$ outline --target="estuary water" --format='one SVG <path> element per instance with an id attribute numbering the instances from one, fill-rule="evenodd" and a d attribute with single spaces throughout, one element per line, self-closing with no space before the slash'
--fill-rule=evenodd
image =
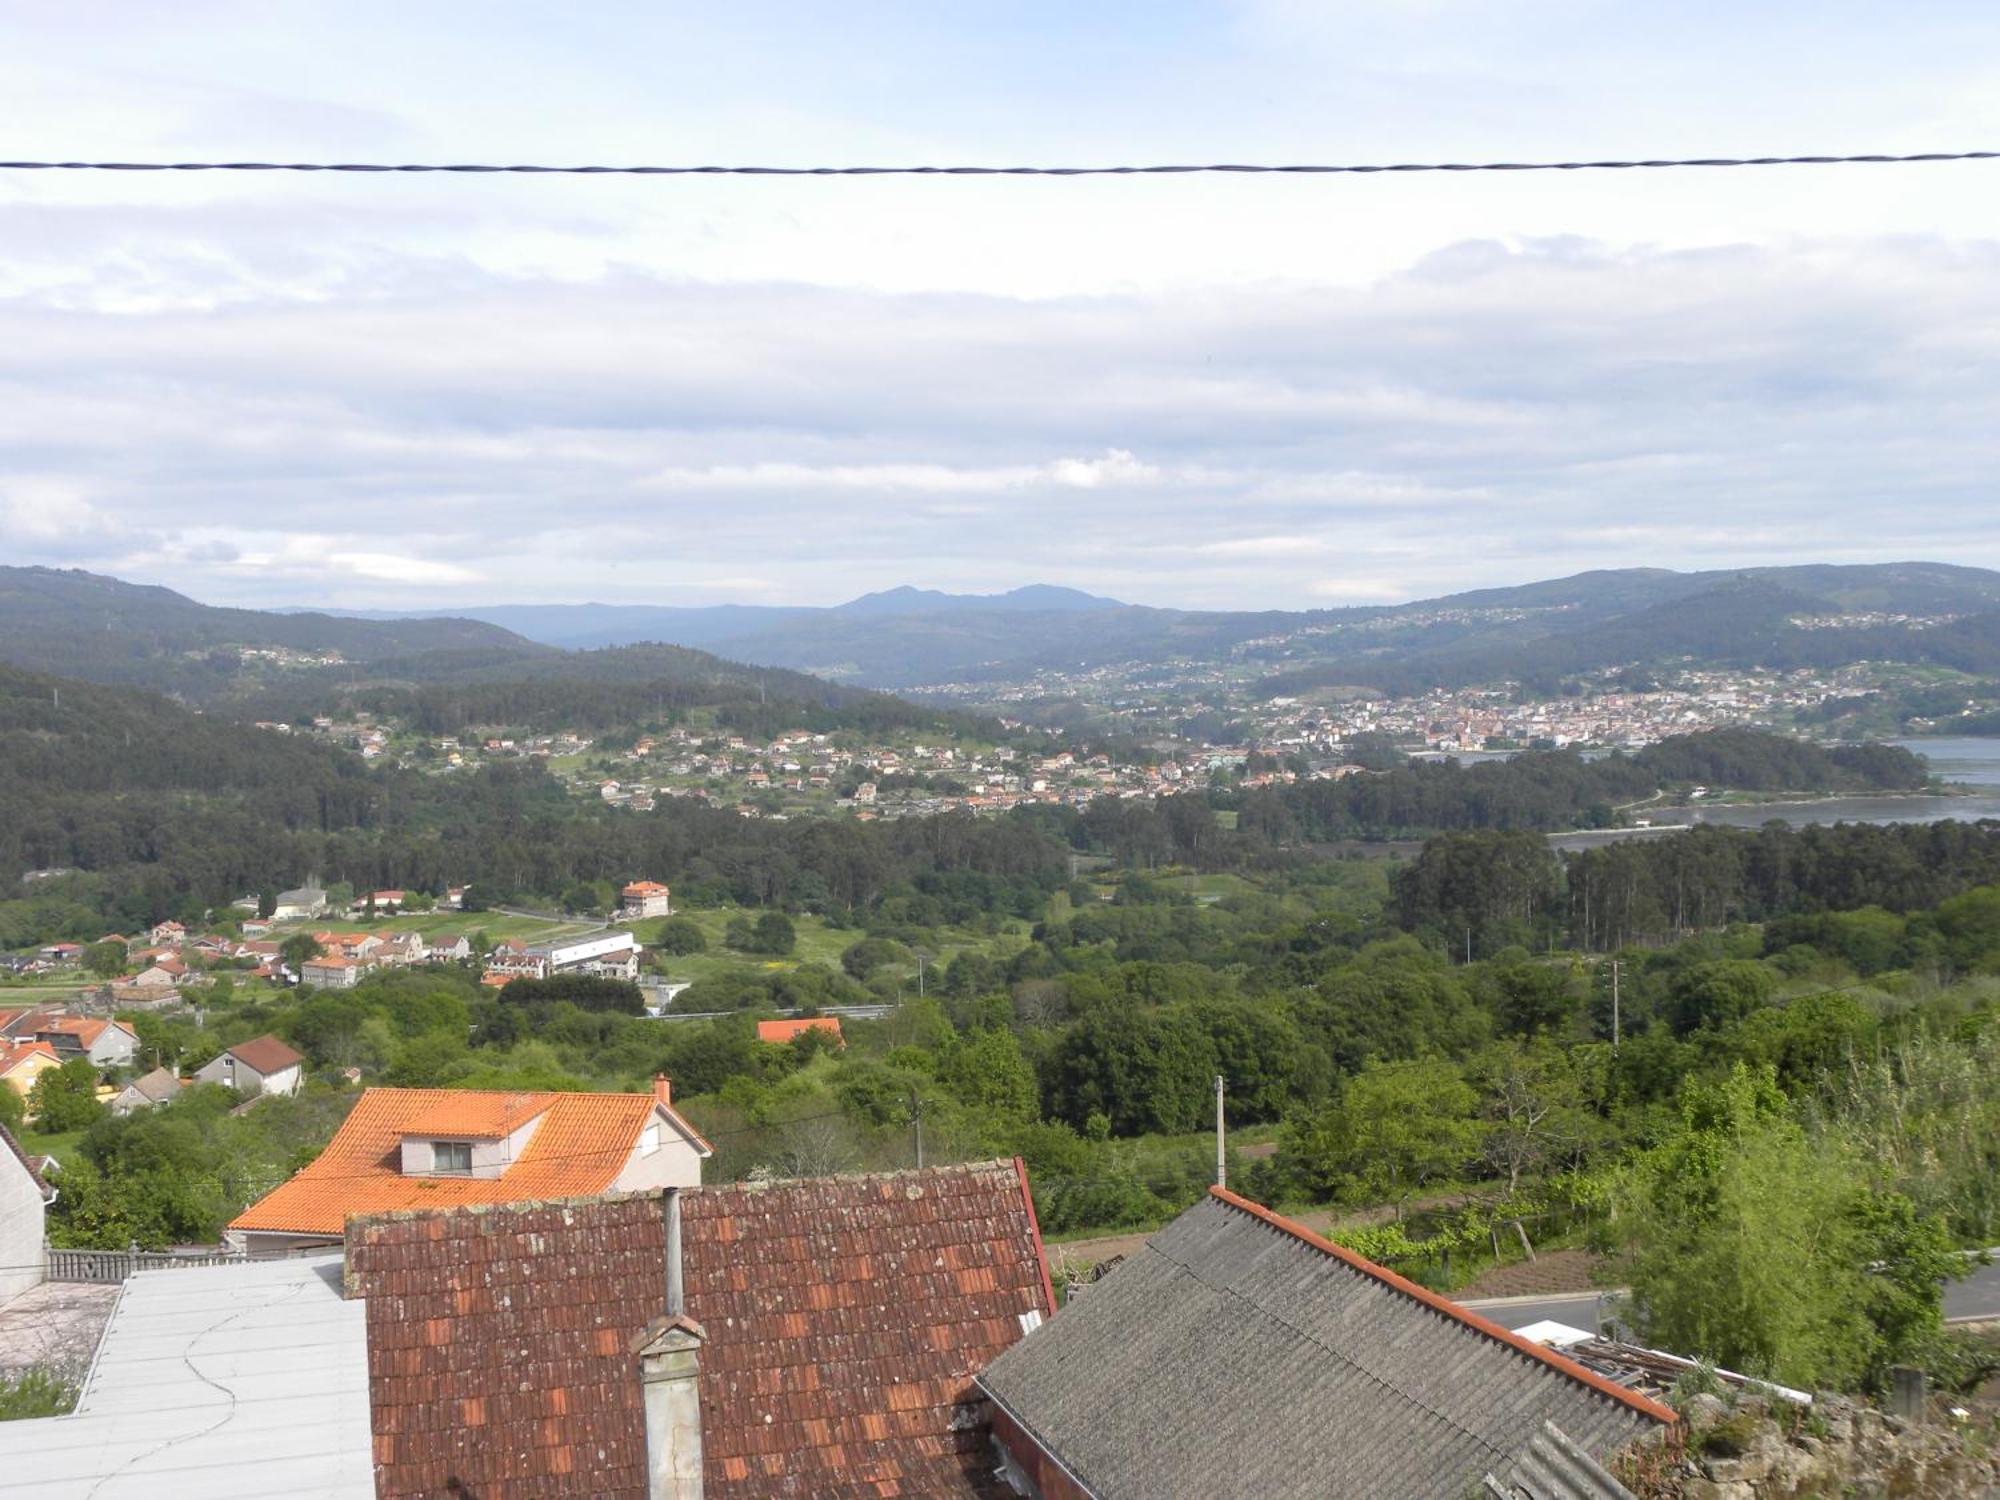
<path id="1" fill-rule="evenodd" d="M 1626 838 L 1656 836 L 1698 823 L 1753 828 L 1774 820 L 1797 826 L 1843 822 L 1884 823 L 1917 823 L 1950 820 L 2000 819 L 2000 738 L 1940 737 L 1891 741 L 1929 759 L 1933 776 L 1977 789 L 1971 794 L 1956 796 L 1848 796 L 1787 803 L 1674 807 L 1636 811 L 1633 815 L 1650 817 L 1653 827 L 1586 831 L 1551 836 L 1551 845 L 1563 849 L 1585 849 Z"/>

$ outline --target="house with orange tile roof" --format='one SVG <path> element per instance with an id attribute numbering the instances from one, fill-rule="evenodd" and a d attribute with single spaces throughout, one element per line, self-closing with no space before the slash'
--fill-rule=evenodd
<path id="1" fill-rule="evenodd" d="M 52 1045 L 40 1041 L 15 1041 L 0 1049 L 0 1079 L 25 1097 L 31 1092 L 35 1082 L 42 1074 L 60 1066 L 63 1060 Z"/>
<path id="2" fill-rule="evenodd" d="M 99 1069 L 129 1066 L 137 1054 L 138 1039 L 135 1031 L 123 1022 L 98 1018 L 63 1016 L 44 1022 L 35 1032 L 36 1039 L 50 1044 L 64 1060 L 78 1056 L 85 1056 Z"/>
<path id="3" fill-rule="evenodd" d="M 757 1023 L 757 1036 L 759 1041 L 781 1045 L 788 1044 L 804 1033 L 814 1031 L 827 1033 L 837 1045 L 845 1046 L 839 1018 L 832 1015 L 789 1019 L 764 1020 Z"/>
<path id="4" fill-rule="evenodd" d="M 382 1088 L 367 1088 L 319 1158 L 235 1218 L 226 1231 L 229 1242 L 254 1251 L 339 1242 L 349 1217 L 408 1209 L 496 1204 L 699 1184 L 702 1163 L 714 1149 L 672 1105 L 670 1084 L 661 1076 L 647 1095 Z"/>
<path id="5" fill-rule="evenodd" d="M 319 988 L 353 988 L 373 965 L 354 958 L 336 954 L 324 954 L 304 961 L 300 970 L 300 979 L 303 984 Z"/>
<path id="6" fill-rule="evenodd" d="M 228 1048 L 194 1074 L 197 1082 L 220 1084 L 254 1097 L 296 1094 L 303 1081 L 303 1057 L 276 1036 L 266 1035 Z"/>
<path id="7" fill-rule="evenodd" d="M 649 881 L 635 881 L 624 886 L 622 892 L 622 910 L 627 919 L 671 915 L 670 889 L 667 885 Z"/>

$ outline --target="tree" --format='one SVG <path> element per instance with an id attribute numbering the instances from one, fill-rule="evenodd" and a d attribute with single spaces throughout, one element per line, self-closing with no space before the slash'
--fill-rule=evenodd
<path id="1" fill-rule="evenodd" d="M 322 946 L 317 939 L 308 933 L 299 933 L 285 939 L 280 946 L 280 956 L 285 965 L 295 973 L 300 972 L 305 963 L 323 952 Z"/>
<path id="2" fill-rule="evenodd" d="M 1524 1179 L 1579 1156 L 1592 1132 L 1577 1077 L 1569 1058 L 1548 1041 L 1508 1039 L 1487 1050 L 1472 1064 L 1487 1125 L 1482 1144 L 1487 1167 L 1506 1180 L 1509 1196 L 1518 1191 Z"/>
<path id="3" fill-rule="evenodd" d="M 986 1123 L 1014 1126 L 1034 1121 L 1038 1105 L 1037 1080 L 1014 1035 L 1007 1030 L 983 1030 L 949 1043 L 937 1060 L 937 1081 Z"/>
<path id="4" fill-rule="evenodd" d="M 841 967 L 855 979 L 865 982 L 879 970 L 887 966 L 913 963 L 914 955 L 904 945 L 891 939 L 880 937 L 867 937 L 850 946 L 841 954 Z"/>
<path id="5" fill-rule="evenodd" d="M 686 956 L 704 952 L 707 947 L 707 939 L 700 925 L 691 918 L 683 916 L 666 918 L 660 925 L 651 945 L 655 951 L 672 956 Z"/>
<path id="6" fill-rule="evenodd" d="M 1430 1183 L 1458 1175 L 1478 1157 L 1484 1133 L 1476 1114 L 1480 1100 L 1455 1064 L 1435 1059 L 1372 1064 L 1350 1079 L 1334 1103 L 1290 1127 L 1280 1145 L 1279 1170 L 1316 1195 L 1355 1201 L 1400 1201 Z"/>
<path id="7" fill-rule="evenodd" d="M 108 941 L 91 944 L 85 949 L 82 959 L 84 967 L 95 976 L 108 979 L 122 973 L 128 964 L 127 950 L 124 944 Z"/>
<path id="8" fill-rule="evenodd" d="M 96 1097 L 98 1073 L 87 1058 L 78 1057 L 46 1071 L 37 1078 L 28 1098 L 27 1110 L 34 1118 L 34 1128 L 42 1134 L 58 1134 L 87 1128 L 104 1116 L 105 1110 Z"/>
<path id="9" fill-rule="evenodd" d="M 1674 978 L 1669 990 L 1668 1015 L 1676 1033 L 1683 1035 L 1705 1026 L 1719 1028 L 1744 1019 L 1768 1003 L 1776 990 L 1777 978 L 1764 964 L 1746 960 L 1719 960 L 1695 965 Z"/>
<path id="10" fill-rule="evenodd" d="M 1623 1177 L 1616 1220 L 1627 1248 L 1634 1315 L 1648 1342 L 1804 1388 L 1853 1388 L 1877 1379 L 1941 1324 L 1941 1283 L 1955 1267 L 1945 1226 L 1899 1195 L 1871 1188 L 1859 1155 L 1843 1136 L 1809 1136 L 1768 1068 L 1753 1071 L 1740 1063 L 1724 1081 L 1684 1088 L 1679 1130 L 1640 1157 Z"/>
<path id="11" fill-rule="evenodd" d="M 759 915 L 754 924 L 753 935 L 757 945 L 757 951 L 779 956 L 789 955 L 795 950 L 797 941 L 796 929 L 790 918 L 780 911 L 770 910 Z"/>

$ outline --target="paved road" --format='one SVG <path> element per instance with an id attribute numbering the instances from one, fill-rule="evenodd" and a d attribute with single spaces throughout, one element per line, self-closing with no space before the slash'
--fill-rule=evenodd
<path id="1" fill-rule="evenodd" d="M 1551 1320 L 1596 1332 L 1602 1293 L 1580 1293 L 1571 1295 L 1469 1301 L 1465 1305 L 1509 1329 L 1518 1329 L 1540 1321 Z M 1976 1268 L 1967 1276 L 1946 1286 L 1943 1311 L 1948 1322 L 2000 1321 L 2000 1254 L 1996 1254 L 1994 1264 Z"/>

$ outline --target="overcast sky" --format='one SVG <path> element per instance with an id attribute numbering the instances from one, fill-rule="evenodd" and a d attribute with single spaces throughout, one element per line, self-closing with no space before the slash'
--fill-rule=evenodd
<path id="1" fill-rule="evenodd" d="M 978 592 L 1053 581 L 1156 605 L 1287 607 L 1394 600 L 1599 567 L 1925 558 L 2000 567 L 2000 163 L 1481 177 L 847 180 L 0 175 L 0 561 L 87 567 L 225 603 L 424 607 L 512 602 L 829 603 L 899 582 Z M 611 3 L 0 0 L 0 153 L 10 157 L 850 163 L 1537 159 L 1621 155 L 1957 150 L 2000 147 L 2000 10 L 1986 4 L 1556 0 L 1150 0 L 1144 3 Z"/>

